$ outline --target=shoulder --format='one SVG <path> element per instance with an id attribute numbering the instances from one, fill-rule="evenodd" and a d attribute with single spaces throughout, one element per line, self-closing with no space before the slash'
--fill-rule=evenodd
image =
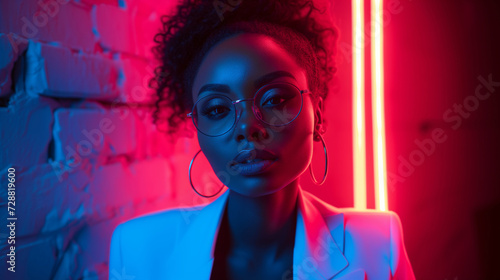
<path id="1" fill-rule="evenodd" d="M 399 217 L 394 211 L 363 210 L 359 210 L 351 208 L 338 208 L 329 204 L 307 192 L 306 196 L 320 212 L 328 226 L 341 224 L 343 221 L 345 255 L 349 257 L 351 265 L 358 265 L 362 267 L 379 261 L 386 262 L 377 264 L 381 267 L 387 265 L 389 266 L 393 279 L 415 279 L 411 265 L 408 258 L 404 244 L 402 224 Z M 374 256 L 379 256 L 379 258 L 374 258 Z"/>
<path id="2" fill-rule="evenodd" d="M 351 208 L 342 208 L 341 211 L 344 215 L 344 218 L 346 230 L 352 231 L 356 231 L 367 232 L 373 233 L 373 231 L 379 232 L 385 236 L 390 237 L 389 233 L 394 225 L 399 225 L 400 221 L 398 216 L 395 212 L 391 211 L 382 211 L 369 209 L 363 210 L 359 210 Z"/>
<path id="3" fill-rule="evenodd" d="M 383 211 L 367 209 L 365 210 L 360 210 L 352 208 L 338 208 L 331 205 L 309 193 L 306 193 L 307 199 L 312 202 L 315 207 L 321 214 L 330 230 L 335 230 L 331 227 L 337 227 L 343 224 L 344 242 L 346 248 L 355 248 L 373 252 L 384 252 L 387 256 L 391 256 L 391 250 L 395 249 L 399 246 L 403 246 L 402 241 L 402 229 L 400 220 L 397 214 L 392 211 Z"/>
<path id="4" fill-rule="evenodd" d="M 166 253 L 171 251 L 189 226 L 193 214 L 198 213 L 204 206 L 196 206 L 194 207 L 182 207 L 167 209 L 140 216 L 121 223 L 114 229 L 111 240 L 109 260 L 110 266 L 110 271 L 114 270 L 119 271 L 126 267 L 128 273 L 133 273 L 130 275 L 143 275 L 145 280 L 152 278 L 144 276 L 153 271 L 154 265 L 160 265 L 158 262 Z M 153 260 L 157 255 L 159 260 Z M 144 256 L 149 256 L 149 258 L 144 258 Z"/>
<path id="5" fill-rule="evenodd" d="M 392 226 L 396 225 L 400 225 L 400 220 L 397 214 L 392 211 L 383 211 L 368 209 L 364 210 L 360 210 L 352 208 L 340 208 L 333 206 L 314 195 L 308 192 L 304 192 L 304 194 L 308 200 L 312 203 L 325 219 L 327 221 L 333 218 L 338 218 L 337 215 L 341 213 L 343 217 L 345 230 L 373 230 L 378 229 L 386 231 Z"/>
<path id="6" fill-rule="evenodd" d="M 142 279 L 152 279 L 157 267 L 162 265 L 163 257 L 170 252 L 188 227 L 191 221 L 192 215 L 199 212 L 205 205 L 200 206 L 171 208 L 159 211 L 140 216 L 121 223 L 114 229 L 111 240 L 109 259 L 109 271 L 119 273 L 126 269 L 126 273 L 130 275 L 135 275 Z"/>
<path id="7" fill-rule="evenodd" d="M 138 240 L 157 240 L 167 238 L 167 240 L 176 240 L 186 229 L 192 220 L 193 214 L 195 217 L 197 213 L 207 205 L 198 205 L 200 206 L 186 207 L 179 207 L 161 210 L 143 215 L 126 221 L 118 225 L 114 230 L 112 240 L 116 239 L 120 239 L 122 244 L 128 244 L 128 242 L 133 240 L 136 245 Z"/>

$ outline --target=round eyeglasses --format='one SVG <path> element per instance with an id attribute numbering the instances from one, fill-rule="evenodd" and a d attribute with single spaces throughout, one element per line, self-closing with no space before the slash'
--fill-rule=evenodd
<path id="1" fill-rule="evenodd" d="M 237 109 L 236 104 L 245 101 L 253 101 L 252 110 L 255 117 L 264 123 L 271 126 L 283 126 L 288 124 L 295 120 L 300 113 L 302 108 L 304 94 L 312 94 L 308 89 L 301 90 L 296 86 L 290 83 L 284 82 L 277 82 L 265 85 L 258 89 L 253 98 L 247 99 L 231 100 L 228 96 L 216 93 L 205 96 L 196 101 L 191 112 L 186 115 L 192 119 L 195 126 L 201 133 L 213 137 L 223 135 L 232 129 L 239 120 L 241 113 Z"/>

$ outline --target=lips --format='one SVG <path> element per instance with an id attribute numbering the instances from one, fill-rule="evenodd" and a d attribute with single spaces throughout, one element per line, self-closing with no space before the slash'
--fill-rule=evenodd
<path id="1" fill-rule="evenodd" d="M 250 176 L 262 173 L 266 171 L 271 165 L 273 165 L 277 158 L 274 154 L 268 151 L 264 150 L 244 150 L 239 153 L 233 160 L 230 165 L 231 168 L 240 175 L 246 176 Z"/>
<path id="2" fill-rule="evenodd" d="M 275 160 L 276 156 L 272 153 L 266 150 L 261 150 L 253 149 L 251 150 L 242 150 L 233 160 L 233 164 L 231 165 L 238 164 L 247 164 L 264 160 Z"/>

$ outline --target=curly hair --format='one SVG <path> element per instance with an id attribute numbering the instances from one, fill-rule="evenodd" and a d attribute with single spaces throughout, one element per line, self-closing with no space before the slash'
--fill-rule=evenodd
<path id="1" fill-rule="evenodd" d="M 163 28 L 154 38 L 156 45 L 153 49 L 154 54 L 160 63 L 155 69 L 155 75 L 150 81 L 150 85 L 156 92 L 155 110 L 153 114 L 153 122 L 158 128 L 165 124 L 167 133 L 173 134 L 178 130 L 179 126 L 186 118 L 186 113 L 190 111 L 193 103 L 191 96 L 192 84 L 198 68 L 205 54 L 218 42 L 237 33 L 258 33 L 270 36 L 275 41 L 294 56 L 299 65 L 305 69 L 309 88 L 316 97 L 320 96 L 325 100 L 329 91 L 329 84 L 336 70 L 333 58 L 335 51 L 335 45 L 338 35 L 336 28 L 330 21 L 322 25 L 315 12 L 325 14 L 314 5 L 313 0 L 227 0 L 232 6 L 217 0 L 185 0 L 178 5 L 175 14 L 161 16 Z"/>

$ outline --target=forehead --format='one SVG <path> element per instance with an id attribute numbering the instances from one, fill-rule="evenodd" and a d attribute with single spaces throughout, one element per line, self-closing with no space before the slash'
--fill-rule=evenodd
<path id="1" fill-rule="evenodd" d="M 232 90 L 253 88 L 255 81 L 262 76 L 271 72 L 280 71 L 286 71 L 291 73 L 295 78 L 300 86 L 305 86 L 305 74 L 303 69 L 298 66 L 294 57 L 280 46 L 271 38 L 265 35 L 244 33 L 228 38 L 218 43 L 206 54 L 201 63 L 193 83 L 192 94 L 193 100 L 196 100 L 200 88 L 207 84 L 224 84 L 229 86 Z M 278 78 L 280 79 L 292 81 L 294 80 L 288 77 Z"/>

